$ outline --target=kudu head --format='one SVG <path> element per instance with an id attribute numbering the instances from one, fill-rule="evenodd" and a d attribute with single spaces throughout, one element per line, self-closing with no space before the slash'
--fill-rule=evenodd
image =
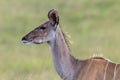
<path id="1" fill-rule="evenodd" d="M 54 9 L 50 10 L 48 13 L 48 17 L 49 21 L 48 21 L 36 28 L 30 32 L 25 36 L 22 38 L 22 41 L 27 44 L 34 43 L 34 44 L 38 44 L 51 41 L 51 40 L 55 39 L 56 28 L 58 27 L 59 23 L 59 17 L 57 11 Z"/>

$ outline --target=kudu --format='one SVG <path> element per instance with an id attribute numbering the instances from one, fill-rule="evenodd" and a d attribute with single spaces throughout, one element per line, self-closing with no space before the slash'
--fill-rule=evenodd
<path id="1" fill-rule="evenodd" d="M 79 60 L 72 56 L 71 52 L 69 48 L 63 32 L 62 31 L 59 25 L 59 17 L 58 12 L 54 9 L 53 9 L 49 11 L 48 15 L 49 21 L 48 21 L 36 28 L 25 36 L 25 37 L 22 38 L 23 43 L 29 44 L 31 43 L 38 44 L 47 42 L 49 45 L 51 49 L 55 68 L 57 72 L 63 80 L 120 80 L 120 64 L 116 64 L 101 57 L 94 57 L 84 60 Z"/>

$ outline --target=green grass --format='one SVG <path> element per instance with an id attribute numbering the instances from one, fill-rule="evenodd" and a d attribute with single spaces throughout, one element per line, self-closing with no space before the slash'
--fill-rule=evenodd
<path id="1" fill-rule="evenodd" d="M 118 0 L 58 0 L 48 0 L 50 1 L 44 0 L 11 0 L 1 0 L 0 3 L 0 80 L 61 80 L 55 71 L 50 53 L 50 51 L 47 44 L 37 45 L 25 45 L 21 42 L 21 38 L 27 33 L 47 20 L 47 14 L 50 9 L 55 8 L 57 9 L 60 15 L 60 23 L 63 30 L 63 31 L 68 32 L 71 36 L 72 44 L 70 44 L 71 50 L 76 57 L 80 59 L 84 59 L 88 58 L 94 54 L 103 55 L 103 57 L 108 58 L 113 61 L 119 63 L 120 63 L 120 31 L 120 1 Z"/>

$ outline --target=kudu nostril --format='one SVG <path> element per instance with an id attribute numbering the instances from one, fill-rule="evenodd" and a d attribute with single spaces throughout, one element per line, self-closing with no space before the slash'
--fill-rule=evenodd
<path id="1" fill-rule="evenodd" d="M 26 40 L 25 36 L 24 38 L 23 36 L 22 41 Z"/>

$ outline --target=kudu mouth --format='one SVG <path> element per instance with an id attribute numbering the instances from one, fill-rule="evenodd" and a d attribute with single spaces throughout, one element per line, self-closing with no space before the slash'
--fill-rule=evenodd
<path id="1" fill-rule="evenodd" d="M 24 36 L 22 39 L 22 42 L 25 44 L 32 44 L 33 42 L 32 41 L 28 41 Z"/>
<path id="2" fill-rule="evenodd" d="M 24 36 L 22 39 L 22 42 L 25 44 L 42 44 L 43 43 L 42 40 L 38 42 L 35 42 L 27 40 Z"/>

